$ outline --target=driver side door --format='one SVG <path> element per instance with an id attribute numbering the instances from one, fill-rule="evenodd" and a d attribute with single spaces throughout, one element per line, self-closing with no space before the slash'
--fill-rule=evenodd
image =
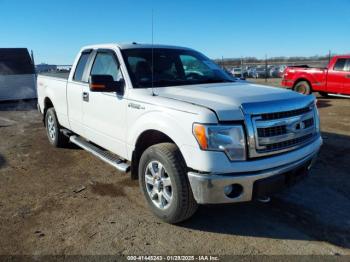
<path id="1" fill-rule="evenodd" d="M 346 95 L 350 95 L 350 57 L 349 59 L 348 57 L 347 62 L 345 69 L 345 73 L 346 71 L 345 75 L 344 80 L 342 93 Z"/>
<path id="2" fill-rule="evenodd" d="M 343 89 L 344 80 L 346 79 L 346 75 L 349 73 L 345 71 L 346 59 L 344 58 L 338 58 L 336 62 L 333 67 L 328 69 L 327 81 L 327 85 L 326 92 L 328 92 L 338 94 L 342 93 Z"/>
<path id="3" fill-rule="evenodd" d="M 85 135 L 87 139 L 108 150 L 122 157 L 126 157 L 126 145 L 125 141 L 126 131 L 126 115 L 127 103 L 125 98 L 125 94 L 119 94 L 116 92 L 94 92 L 89 90 L 91 89 L 87 86 L 83 88 L 83 94 L 84 98 L 83 103 L 83 117 L 82 117 L 85 130 Z M 115 81 L 120 81 L 123 77 L 118 59 L 114 50 L 97 50 L 93 59 L 89 75 L 111 75 Z"/>

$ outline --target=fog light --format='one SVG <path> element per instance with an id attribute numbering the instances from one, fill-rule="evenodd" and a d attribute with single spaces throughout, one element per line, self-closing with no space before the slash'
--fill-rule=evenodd
<path id="1" fill-rule="evenodd" d="M 243 190 L 243 186 L 239 184 L 231 184 L 233 185 L 228 185 L 224 187 L 224 192 L 226 196 L 230 198 L 234 198 L 238 197 L 242 194 Z"/>
<path id="2" fill-rule="evenodd" d="M 226 196 L 229 196 L 231 194 L 233 187 L 232 189 L 232 185 L 228 185 L 224 187 L 224 192 Z"/>

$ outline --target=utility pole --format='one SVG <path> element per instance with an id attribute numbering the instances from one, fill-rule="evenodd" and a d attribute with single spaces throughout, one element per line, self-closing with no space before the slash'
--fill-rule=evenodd
<path id="1" fill-rule="evenodd" d="M 222 69 L 225 69 L 224 64 L 224 57 L 222 55 Z"/>
<path id="2" fill-rule="evenodd" d="M 328 59 L 328 65 L 330 63 L 331 57 L 331 50 L 329 50 Z"/>

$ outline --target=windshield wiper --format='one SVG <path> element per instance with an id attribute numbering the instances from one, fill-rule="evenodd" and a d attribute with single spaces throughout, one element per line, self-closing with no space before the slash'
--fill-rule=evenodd
<path id="1" fill-rule="evenodd" d="M 223 83 L 232 82 L 236 82 L 233 80 L 225 79 L 221 79 L 212 78 L 208 79 L 205 79 L 198 82 L 203 83 Z"/>
<path id="2" fill-rule="evenodd" d="M 153 87 L 160 87 L 171 86 L 188 85 L 216 83 L 220 83 L 235 82 L 235 80 L 224 79 L 212 78 L 208 78 L 210 79 L 196 80 L 161 80 L 153 81 Z M 139 88 L 147 88 L 152 87 L 152 82 L 148 81 L 146 82 L 140 83 Z"/>

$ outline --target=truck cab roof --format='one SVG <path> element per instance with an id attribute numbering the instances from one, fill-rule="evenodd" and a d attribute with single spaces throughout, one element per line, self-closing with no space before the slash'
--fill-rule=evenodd
<path id="1" fill-rule="evenodd" d="M 350 59 L 350 54 L 346 55 L 337 55 L 332 57 L 333 61 L 334 59 L 343 58 Z"/>
<path id="2" fill-rule="evenodd" d="M 185 47 L 168 45 L 153 44 L 149 44 L 129 43 L 122 44 L 118 43 L 107 43 L 105 44 L 100 44 L 85 46 L 81 49 L 84 50 L 88 49 L 107 48 L 118 48 L 122 50 L 140 48 L 159 48 L 174 49 L 193 50 L 193 49 Z"/>

